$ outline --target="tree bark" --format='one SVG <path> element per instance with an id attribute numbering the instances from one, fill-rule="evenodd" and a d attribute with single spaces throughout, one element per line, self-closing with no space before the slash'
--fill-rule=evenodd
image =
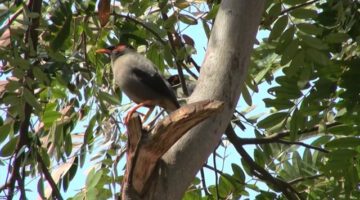
<path id="1" fill-rule="evenodd" d="M 230 120 L 240 95 L 240 89 L 247 74 L 247 68 L 249 63 L 251 50 L 252 50 L 263 9 L 264 0 L 223 0 L 219 9 L 213 29 L 209 40 L 208 47 L 204 61 L 202 65 L 200 76 L 195 90 L 189 99 L 189 103 L 207 99 L 218 100 L 224 102 L 224 109 L 219 113 L 201 123 L 192 129 L 184 136 L 163 156 L 161 161 L 158 165 L 158 175 L 154 177 L 146 199 L 167 199 L 176 200 L 181 198 L 189 185 L 198 171 L 219 143 L 220 139 Z"/>

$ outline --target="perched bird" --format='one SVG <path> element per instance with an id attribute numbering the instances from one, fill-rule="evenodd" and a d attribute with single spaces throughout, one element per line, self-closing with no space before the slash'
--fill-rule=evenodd
<path id="1" fill-rule="evenodd" d="M 123 44 L 119 44 L 119 45 L 101 49 L 98 49 L 96 52 L 110 55 L 111 61 L 111 65 L 115 82 L 124 93 L 133 101 L 138 104 L 138 105 L 131 109 L 128 113 L 125 119 L 125 123 L 128 123 L 131 116 L 137 109 L 143 106 L 147 107 L 150 109 L 144 117 L 145 121 L 156 105 L 165 109 L 166 112 L 170 113 L 179 108 L 180 106 L 174 93 L 169 83 L 160 75 L 151 61 L 139 53 Z"/>

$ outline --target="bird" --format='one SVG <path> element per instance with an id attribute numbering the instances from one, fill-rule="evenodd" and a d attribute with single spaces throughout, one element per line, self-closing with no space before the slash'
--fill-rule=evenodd
<path id="1" fill-rule="evenodd" d="M 129 98 L 129 99 L 138 104 L 129 111 L 125 118 L 125 123 L 126 125 L 135 111 L 139 108 L 144 106 L 150 109 L 143 118 L 143 122 L 146 120 L 156 106 L 162 107 L 167 113 L 171 113 L 181 107 L 170 85 L 160 74 L 153 63 L 143 55 L 138 53 L 133 49 L 125 44 L 120 43 L 120 44 L 96 50 L 96 53 L 106 54 L 110 56 L 111 62 L 111 66 L 115 83 Z"/>

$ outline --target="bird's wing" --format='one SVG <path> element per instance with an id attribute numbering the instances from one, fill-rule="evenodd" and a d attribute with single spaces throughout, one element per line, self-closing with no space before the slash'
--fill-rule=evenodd
<path id="1" fill-rule="evenodd" d="M 141 81 L 153 90 L 165 97 L 170 97 L 170 99 L 178 108 L 179 106 L 179 104 L 175 95 L 170 87 L 171 86 L 166 85 L 165 80 L 155 71 L 152 73 L 146 72 L 139 68 L 132 68 L 133 72 L 139 79 Z"/>

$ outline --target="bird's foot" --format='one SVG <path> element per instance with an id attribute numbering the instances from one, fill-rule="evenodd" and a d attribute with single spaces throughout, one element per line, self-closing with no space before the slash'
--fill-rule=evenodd
<path id="1" fill-rule="evenodd" d="M 135 112 L 142 116 L 144 116 L 144 114 L 140 112 L 136 111 L 133 112 L 129 111 L 125 117 L 123 119 L 125 125 L 128 125 L 128 123 L 130 120 L 130 119 Z"/>

